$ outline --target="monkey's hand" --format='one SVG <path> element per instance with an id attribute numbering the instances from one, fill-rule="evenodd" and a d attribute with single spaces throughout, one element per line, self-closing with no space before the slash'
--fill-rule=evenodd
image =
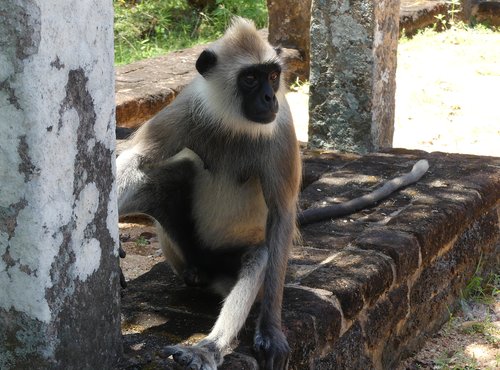
<path id="1" fill-rule="evenodd" d="M 254 339 L 254 349 L 256 352 L 259 363 L 260 369 L 265 370 L 284 370 L 288 369 L 289 358 L 290 354 L 290 349 L 285 336 L 279 328 L 272 327 L 262 328 L 256 332 Z"/>
<path id="2" fill-rule="evenodd" d="M 203 341 L 194 346 L 185 346 L 181 345 L 169 346 L 162 351 L 165 356 L 172 356 L 173 360 L 183 367 L 187 370 L 217 370 L 217 368 L 222 362 L 223 357 L 221 352 L 213 342 L 209 341 Z"/>
<path id="3" fill-rule="evenodd" d="M 193 151 L 186 147 L 173 156 L 168 158 L 153 162 L 146 162 L 144 158 L 141 158 L 140 168 L 144 171 L 159 170 L 164 170 L 170 168 L 174 168 L 183 162 L 188 161 L 192 162 L 197 169 L 204 170 L 205 165 L 201 158 Z"/>
<path id="4" fill-rule="evenodd" d="M 119 267 L 120 273 L 120 284 L 122 288 L 123 289 L 125 289 L 127 287 L 127 283 L 124 275 L 121 266 Z M 122 259 L 126 257 L 126 253 L 124 249 L 123 249 L 121 245 L 121 240 L 119 243 L 119 251 L 118 249 L 119 257 L 122 258 Z"/>

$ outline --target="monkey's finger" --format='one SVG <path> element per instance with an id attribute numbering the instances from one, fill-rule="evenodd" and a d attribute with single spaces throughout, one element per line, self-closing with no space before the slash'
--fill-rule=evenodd
<path id="1" fill-rule="evenodd" d="M 160 351 L 160 352 L 163 357 L 169 357 L 174 355 L 175 354 L 182 352 L 181 349 L 176 346 L 168 346 L 164 348 Z"/>
<path id="2" fill-rule="evenodd" d="M 124 290 L 127 286 L 127 283 L 125 277 L 121 268 L 122 267 L 119 267 L 120 275 L 120 285 Z"/>
<path id="3" fill-rule="evenodd" d="M 124 258 L 126 257 L 126 253 L 122 247 L 121 244 L 121 243 L 120 241 L 118 252 L 119 252 L 119 256 L 120 258 Z"/>

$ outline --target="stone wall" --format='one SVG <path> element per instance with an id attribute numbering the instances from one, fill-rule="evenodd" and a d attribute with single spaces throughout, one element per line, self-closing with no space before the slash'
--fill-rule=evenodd
<path id="1" fill-rule="evenodd" d="M 117 208 L 114 189 L 115 125 L 114 121 L 113 10 L 111 2 L 102 2 L 13 0 L 0 2 L 0 153 L 0 369 L 110 369 L 121 355 L 119 297 Z"/>

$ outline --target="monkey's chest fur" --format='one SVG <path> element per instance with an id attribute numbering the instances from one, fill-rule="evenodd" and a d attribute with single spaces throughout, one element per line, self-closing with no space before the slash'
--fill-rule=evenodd
<path id="1" fill-rule="evenodd" d="M 254 141 L 244 137 L 229 138 L 222 135 L 215 137 L 207 134 L 204 141 L 199 138 L 185 145 L 194 151 L 201 159 L 204 165 L 204 169 L 197 172 L 193 180 L 191 211 L 194 227 L 202 245 L 211 249 L 226 248 L 258 245 L 264 241 L 267 215 L 268 210 L 264 198 L 258 170 L 261 166 L 268 151 L 268 143 L 264 140 Z"/>
<path id="2" fill-rule="evenodd" d="M 260 181 L 255 177 L 251 177 L 245 180 L 228 173 L 213 173 L 209 170 L 203 170 L 194 180 L 192 206 L 192 212 L 195 229 L 200 237 L 202 243 L 212 249 L 219 248 L 225 248 L 233 246 L 243 246 L 256 245 L 262 243 L 264 239 L 267 214 L 267 209 L 262 192 Z"/>

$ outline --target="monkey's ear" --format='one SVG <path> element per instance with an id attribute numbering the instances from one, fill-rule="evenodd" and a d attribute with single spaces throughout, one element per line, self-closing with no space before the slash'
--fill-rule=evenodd
<path id="1" fill-rule="evenodd" d="M 199 73 L 204 76 L 216 65 L 217 61 L 217 56 L 213 51 L 206 49 L 200 55 L 197 61 L 196 62 L 196 68 Z"/>

